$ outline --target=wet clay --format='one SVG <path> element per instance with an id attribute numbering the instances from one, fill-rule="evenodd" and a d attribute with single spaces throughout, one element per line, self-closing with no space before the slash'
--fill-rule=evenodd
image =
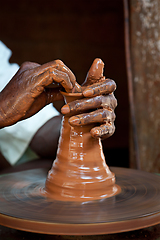
<path id="1" fill-rule="evenodd" d="M 106 164 L 105 159 L 103 152 L 100 138 L 96 139 L 91 136 L 90 131 L 95 125 L 91 124 L 85 126 L 75 127 L 71 126 L 68 122 L 70 115 L 63 116 L 62 124 L 61 133 L 58 147 L 57 156 L 50 171 L 49 172 L 46 180 L 45 187 L 42 192 L 46 196 L 57 200 L 70 201 L 86 201 L 110 197 L 120 192 L 121 191 L 120 187 L 115 184 L 115 174 L 111 172 L 109 168 Z M 74 93 L 63 93 L 66 103 L 82 98 L 82 94 L 80 93 L 76 94 Z"/>

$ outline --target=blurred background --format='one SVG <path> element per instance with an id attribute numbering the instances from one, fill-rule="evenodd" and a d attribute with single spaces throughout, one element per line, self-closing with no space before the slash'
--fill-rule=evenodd
<path id="1" fill-rule="evenodd" d="M 124 43 L 124 23 L 123 0 L 99 0 L 85 1 L 87 0 L 77 1 L 72 0 L 66 1 L 62 0 L 56 1 L 47 0 L 43 1 L 22 0 L 10 1 L 1 1 L 0 12 L 0 38 L 12 51 L 12 56 L 9 62 L 21 64 L 25 61 L 32 61 L 42 64 L 57 59 L 61 59 L 75 74 L 79 83 L 83 82 L 88 71 L 94 59 L 98 57 L 104 61 L 105 65 L 105 76 L 115 80 L 117 84 L 117 88 L 115 95 L 118 100 L 118 106 L 115 113 L 117 117 L 115 122 L 116 128 L 115 134 L 107 140 L 103 141 L 103 145 L 107 163 L 115 166 L 129 166 L 129 108 L 127 82 Z"/>
<path id="2" fill-rule="evenodd" d="M 159 136 L 160 132 L 160 97 L 159 99 L 160 88 L 160 4 L 159 0 L 99 0 L 63 1 L 65 0 L 53 1 L 48 0 L 42 1 L 21 0 L 12 1 L 6 0 L 1 2 L 0 9 L 0 38 L 13 52 L 10 62 L 21 64 L 25 61 L 32 61 L 42 64 L 57 59 L 61 59 L 75 74 L 79 83 L 83 82 L 88 71 L 94 59 L 98 57 L 104 61 L 105 65 L 105 70 L 104 75 L 115 80 L 117 84 L 117 88 L 115 95 L 118 100 L 118 106 L 116 109 L 116 130 L 114 135 L 103 142 L 104 151 L 108 165 L 117 166 L 133 167 L 152 172 L 160 172 L 160 150 L 159 146 L 160 142 Z M 125 47 L 127 47 L 129 55 L 125 55 Z M 131 108 L 132 116 L 129 114 Z M 132 86 L 128 87 L 130 82 Z"/>

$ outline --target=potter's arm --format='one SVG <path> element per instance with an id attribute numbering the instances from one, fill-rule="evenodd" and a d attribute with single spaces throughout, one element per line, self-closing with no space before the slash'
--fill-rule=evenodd
<path id="1" fill-rule="evenodd" d="M 64 87 L 67 92 L 74 90 L 74 92 L 81 91 L 81 88 L 77 83 L 74 75 L 66 65 L 60 60 L 57 60 L 52 62 L 42 65 L 35 63 L 27 62 L 23 64 L 15 75 L 2 91 L 0 94 L 0 128 L 2 128 L 13 124 L 19 121 L 27 118 L 33 115 L 49 103 L 62 99 L 62 96 L 60 92 L 60 87 Z"/>

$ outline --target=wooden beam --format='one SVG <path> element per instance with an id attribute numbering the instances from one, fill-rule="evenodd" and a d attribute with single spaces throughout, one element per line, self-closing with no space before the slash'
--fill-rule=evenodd
<path id="1" fill-rule="evenodd" d="M 135 110 L 137 132 L 140 162 L 140 168 L 147 171 L 152 172 L 160 172 L 160 0 L 130 0 L 130 32 L 131 58 L 133 91 Z M 131 167 L 135 161 L 133 158 L 133 149 L 131 149 L 130 160 L 131 158 Z"/>

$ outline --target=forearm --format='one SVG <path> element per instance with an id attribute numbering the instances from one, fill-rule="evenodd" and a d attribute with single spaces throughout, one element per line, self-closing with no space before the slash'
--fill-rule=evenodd
<path id="1" fill-rule="evenodd" d="M 14 109 L 14 103 L 12 103 L 11 98 L 11 97 L 6 95 L 7 91 L 5 87 L 0 94 L 0 129 L 4 128 L 5 127 L 10 126 L 14 124 L 18 121 L 19 117 L 19 116 L 18 112 Z"/>
<path id="2" fill-rule="evenodd" d="M 59 136 L 60 132 L 61 122 L 62 116 L 60 115 L 55 117 L 54 117 L 48 121 L 38 130 L 32 139 L 30 146 L 33 151 L 41 157 L 44 158 L 51 158 L 55 157 L 57 149 Z"/>
<path id="3" fill-rule="evenodd" d="M 17 121 L 15 121 L 7 115 L 7 112 L 5 112 L 5 108 L 3 108 L 3 105 L 1 99 L 0 102 L 0 129 L 1 129 L 5 127 L 9 126 L 15 123 Z"/>

